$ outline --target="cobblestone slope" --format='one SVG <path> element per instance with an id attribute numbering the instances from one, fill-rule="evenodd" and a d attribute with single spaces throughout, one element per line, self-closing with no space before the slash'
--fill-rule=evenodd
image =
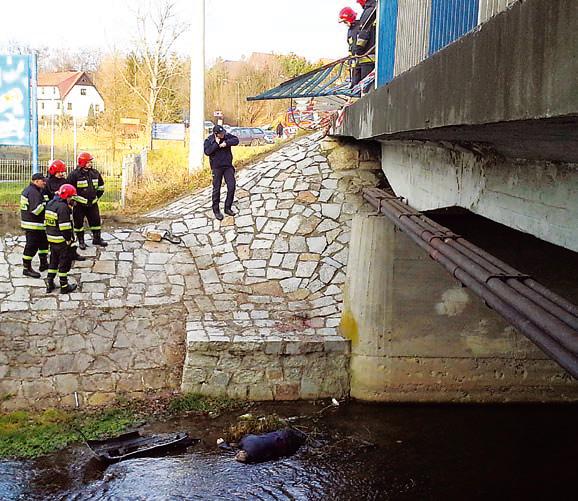
<path id="1" fill-rule="evenodd" d="M 352 215 L 364 205 L 356 190 L 360 173 L 354 170 L 333 170 L 320 150 L 318 138 L 312 137 L 299 140 L 239 174 L 236 207 L 239 214 L 219 222 L 212 216 L 209 188 L 149 214 L 164 221 L 153 226 L 169 230 L 183 239 L 183 244 L 144 241 L 143 228 L 113 231 L 104 235 L 110 246 L 103 250 L 91 247 L 84 253 L 94 258 L 76 265 L 71 274 L 81 284 L 78 292 L 69 295 L 45 294 L 42 280 L 22 278 L 20 264 L 24 237 L 6 237 L 0 245 L 0 327 L 6 331 L 6 354 L 0 362 L 7 367 L 0 388 L 21 363 L 9 344 L 19 339 L 22 347 L 35 354 L 27 363 L 36 364 L 34 357 L 47 357 L 26 339 L 26 329 L 19 334 L 9 332 L 16 315 L 20 326 L 28 317 L 31 324 L 38 322 L 38 313 L 53 312 L 80 314 L 84 311 L 119 310 L 128 314 L 140 308 L 184 307 L 182 341 L 187 346 L 181 387 L 190 390 L 259 399 L 313 397 L 348 393 L 348 342 L 338 334 Z M 86 374 L 103 365 L 98 359 L 111 354 L 96 353 L 91 342 L 93 332 L 75 333 L 79 338 L 75 356 L 84 355 L 83 369 Z M 138 353 L 143 340 L 156 335 L 153 321 L 139 333 L 122 331 L 123 345 Z M 161 343 L 146 343 L 148 358 L 158 355 L 160 365 L 169 363 Z M 110 363 L 107 370 L 121 374 L 134 368 L 135 358 L 121 367 Z M 60 393 L 54 374 L 42 373 L 56 393 Z M 176 358 L 173 339 L 171 361 Z M 147 389 L 143 382 L 135 391 Z"/>

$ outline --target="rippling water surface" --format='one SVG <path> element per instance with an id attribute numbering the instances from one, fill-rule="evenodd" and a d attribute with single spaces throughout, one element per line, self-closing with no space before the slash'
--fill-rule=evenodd
<path id="1" fill-rule="evenodd" d="M 214 443 L 236 416 L 225 416 L 216 420 L 205 418 L 189 418 L 149 426 L 147 431 L 185 430 L 203 439 L 202 443 L 176 455 L 130 460 L 105 468 L 82 446 L 72 447 L 58 454 L 35 461 L 0 461 L 0 500 L 227 500 L 262 500 L 513 499 L 567 499 L 574 488 L 578 466 L 578 406 L 453 407 L 449 406 L 379 406 L 349 404 L 325 413 L 317 420 L 302 421 L 303 426 L 315 431 L 315 440 L 292 457 L 257 465 L 246 465 L 235 462 L 230 454 L 218 451 Z M 264 405 L 255 413 L 276 411 L 281 415 L 314 415 L 321 408 L 307 404 Z"/>

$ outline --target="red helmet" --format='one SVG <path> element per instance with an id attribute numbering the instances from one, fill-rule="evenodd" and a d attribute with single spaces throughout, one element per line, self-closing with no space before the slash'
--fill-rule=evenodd
<path id="1" fill-rule="evenodd" d="M 339 14 L 339 18 L 340 22 L 345 22 L 351 24 L 356 20 L 357 16 L 356 12 L 351 8 L 350 7 L 346 7 L 341 10 Z"/>
<path id="2" fill-rule="evenodd" d="M 86 167 L 89 162 L 93 160 L 93 156 L 89 153 L 87 152 L 83 152 L 79 154 L 78 159 L 78 165 L 81 167 Z"/>
<path id="3" fill-rule="evenodd" d="M 54 175 L 58 173 L 62 173 L 66 172 L 67 168 L 64 162 L 60 160 L 54 160 L 50 165 L 48 169 L 48 171 L 50 175 Z"/>
<path id="4" fill-rule="evenodd" d="M 65 200 L 77 195 L 77 191 L 75 187 L 70 184 L 63 184 L 59 189 L 56 194 L 61 198 Z"/>
<path id="5" fill-rule="evenodd" d="M 361 7 L 365 7 L 365 6 L 367 2 L 367 0 L 357 0 L 357 2 Z"/>

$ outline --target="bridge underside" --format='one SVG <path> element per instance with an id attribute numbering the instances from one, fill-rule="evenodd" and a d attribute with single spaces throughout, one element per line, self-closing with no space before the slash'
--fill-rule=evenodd
<path id="1" fill-rule="evenodd" d="M 578 62 L 575 51 L 578 46 L 578 2 L 571 0 L 527 0 L 516 5 L 349 107 L 334 135 L 381 143 L 381 167 L 395 195 L 405 198 L 409 205 L 421 211 L 458 207 L 569 250 L 575 257 L 578 247 Z M 371 233 L 367 227 L 360 235 L 360 249 L 352 249 L 348 279 L 349 309 L 344 310 L 344 326 L 354 337 L 352 391 L 362 398 L 381 400 L 404 398 L 416 391 L 423 398 L 443 399 L 445 392 L 463 393 L 465 399 L 485 400 L 494 388 L 502 387 L 492 399 L 576 399 L 576 382 L 559 373 L 506 326 L 479 310 L 455 310 L 456 303 L 473 305 L 459 286 L 455 290 L 432 270 L 404 265 L 411 252 L 404 239 L 387 227 Z M 535 240 L 531 253 L 536 267 L 552 261 L 554 255 Z M 555 290 L 568 268 L 559 261 L 549 279 Z M 520 247 L 511 240 L 502 243 L 516 250 L 509 264 L 528 273 L 523 263 L 516 262 Z M 569 300 L 576 300 L 576 283 L 559 292 Z M 359 225 L 384 224 L 370 220 Z M 365 281 L 357 283 L 355 276 L 363 276 Z M 486 248 L 485 241 L 478 241 L 479 247 Z M 503 391 L 522 392 L 508 396 Z M 452 308 L 440 307 L 448 301 Z"/>
<path id="2" fill-rule="evenodd" d="M 379 140 L 382 144 L 382 168 L 395 193 L 408 199 L 409 204 L 420 210 L 458 206 L 565 248 L 578 251 L 578 97 L 578 59 L 574 56 L 578 43 L 578 2 L 571 0 L 532 0 L 518 3 L 469 34 L 349 107 L 334 134 L 364 140 Z"/>

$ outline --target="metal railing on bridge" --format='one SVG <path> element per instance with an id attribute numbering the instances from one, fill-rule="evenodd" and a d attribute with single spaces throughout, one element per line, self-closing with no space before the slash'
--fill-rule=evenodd
<path id="1" fill-rule="evenodd" d="M 322 98 L 327 103 L 333 103 L 340 107 L 345 103 L 348 98 L 359 97 L 370 79 L 373 84 L 373 77 L 354 86 L 351 85 L 350 69 L 356 59 L 364 58 L 367 56 L 374 57 L 375 47 L 369 47 L 365 54 L 356 56 L 348 56 L 337 60 L 302 75 L 297 76 L 279 85 L 256 96 L 247 97 L 248 101 L 283 99 L 316 98 Z M 361 29 L 363 30 L 370 29 L 370 25 L 376 22 L 377 9 L 375 8 L 367 17 Z"/>

